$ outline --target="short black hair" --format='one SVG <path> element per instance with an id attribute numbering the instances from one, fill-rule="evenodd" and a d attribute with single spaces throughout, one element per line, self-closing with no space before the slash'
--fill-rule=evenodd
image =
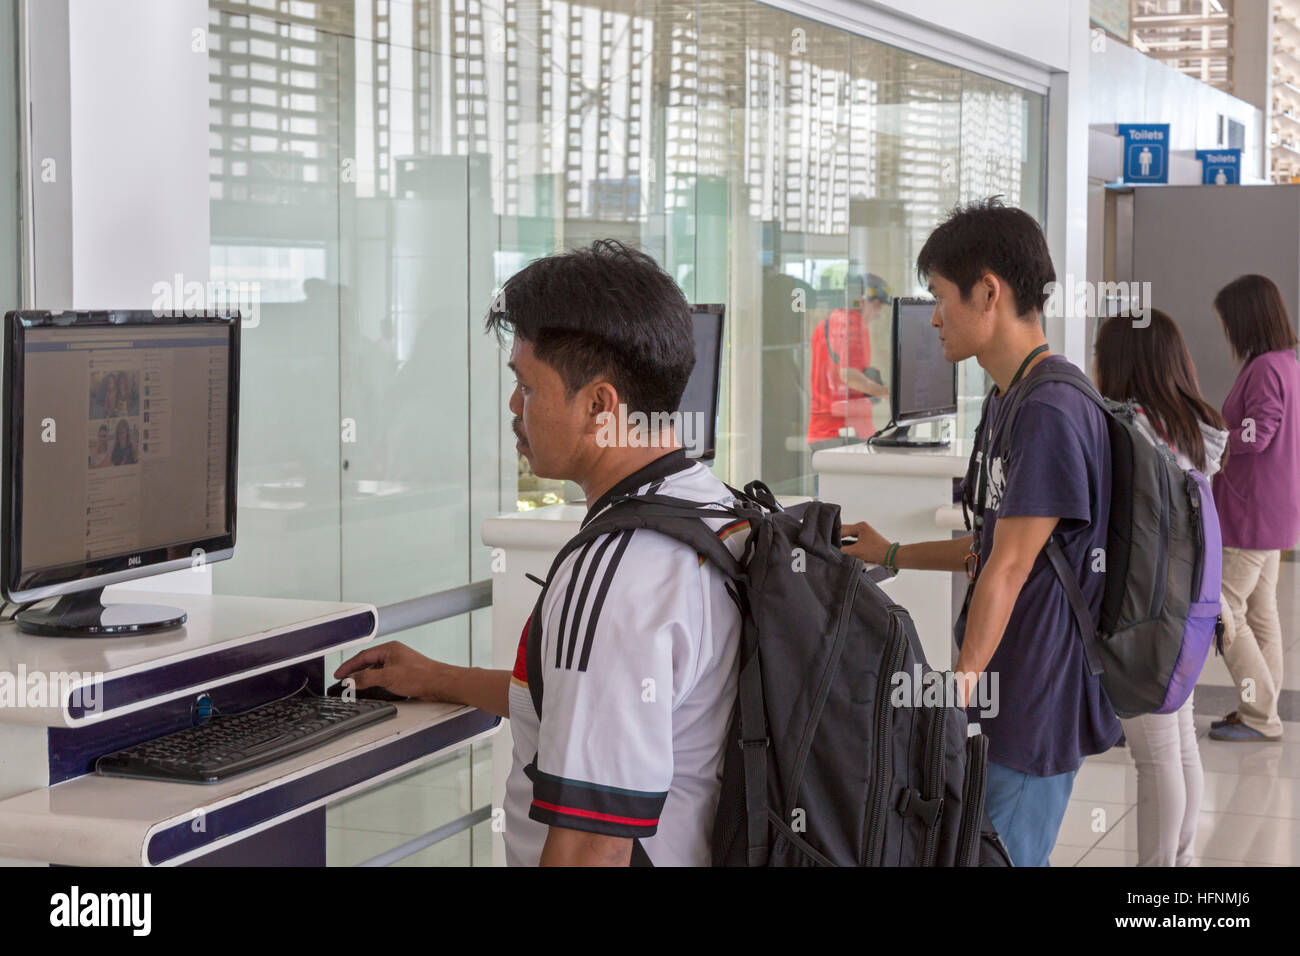
<path id="1" fill-rule="evenodd" d="M 630 412 L 676 412 L 695 362 L 692 311 L 677 283 L 648 254 L 611 239 L 601 239 L 586 247 L 538 259 L 508 279 L 489 312 L 484 325 L 502 339 L 509 333 L 531 344 L 538 358 L 556 369 L 570 397 L 597 377 L 608 377 Z"/>
<path id="2" fill-rule="evenodd" d="M 1049 296 L 1048 286 L 1056 277 L 1045 237 L 1038 223 L 1024 210 L 1004 205 L 999 195 L 954 209 L 946 220 L 931 233 L 921 250 L 917 262 L 918 277 L 924 282 L 935 273 L 954 283 L 965 300 L 982 274 L 991 272 L 1007 282 L 1011 290 L 1018 316 L 1024 317 L 1034 311 L 1040 312 Z"/>

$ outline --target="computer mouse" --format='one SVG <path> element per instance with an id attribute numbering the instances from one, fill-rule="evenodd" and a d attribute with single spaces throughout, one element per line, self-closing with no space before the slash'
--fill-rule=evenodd
<path id="1" fill-rule="evenodd" d="M 412 699 L 411 698 L 396 694 L 388 689 L 378 686 L 355 690 L 356 700 L 375 700 L 389 702 L 398 702 Z M 333 697 L 342 697 L 346 679 L 330 686 L 326 691 L 326 696 Z"/>
<path id="2" fill-rule="evenodd" d="M 377 686 L 367 688 L 356 691 L 356 696 L 358 700 L 373 700 L 389 702 L 398 702 L 410 700 L 410 698 L 397 694 L 385 688 Z"/>

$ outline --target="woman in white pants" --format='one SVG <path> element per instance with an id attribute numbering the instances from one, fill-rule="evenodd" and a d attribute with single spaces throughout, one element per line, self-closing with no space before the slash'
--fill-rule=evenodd
<path id="1" fill-rule="evenodd" d="M 1139 407 L 1137 423 L 1148 439 L 1171 449 L 1183 469 L 1195 468 L 1210 478 L 1218 469 L 1228 436 L 1223 418 L 1201 395 L 1194 367 L 1176 324 L 1165 313 L 1152 309 L 1149 326 L 1135 327 L 1129 318 L 1113 318 L 1101 324 L 1096 338 L 1094 377 L 1102 395 L 1120 401 L 1134 401 Z M 1187 866 L 1192 862 L 1194 837 L 1203 787 L 1203 773 L 1193 720 L 1193 705 L 1192 697 L 1175 713 L 1146 715 L 1122 720 L 1127 742 L 1138 772 L 1137 828 L 1140 866 Z"/>

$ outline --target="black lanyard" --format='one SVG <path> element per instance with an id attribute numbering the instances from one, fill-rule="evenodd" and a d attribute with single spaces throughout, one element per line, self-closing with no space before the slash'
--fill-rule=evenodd
<path id="1" fill-rule="evenodd" d="M 977 492 L 977 506 L 974 521 L 977 536 L 982 529 L 984 501 L 988 480 L 989 433 L 994 423 L 989 422 L 980 436 L 980 447 L 978 451 L 980 458 L 980 468 Z M 1048 350 L 1048 344 L 1042 344 L 1034 349 L 1025 357 L 1007 388 L 999 397 L 1005 397 L 1023 377 L 1034 358 Z M 973 547 L 977 545 L 978 538 L 972 540 Z"/>
<path id="2" fill-rule="evenodd" d="M 1048 346 L 1045 342 L 1030 352 L 1022 362 L 1010 383 L 1007 390 L 1008 393 L 1021 379 L 1034 358 L 1048 350 Z"/>

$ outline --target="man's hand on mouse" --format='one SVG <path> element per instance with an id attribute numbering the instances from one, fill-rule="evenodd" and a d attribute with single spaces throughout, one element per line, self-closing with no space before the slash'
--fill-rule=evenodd
<path id="1" fill-rule="evenodd" d="M 333 674 L 335 679 L 351 678 L 355 683 L 355 690 L 360 691 L 370 687 L 382 687 L 398 695 L 430 701 L 439 701 L 439 679 L 445 666 L 415 651 L 401 642 L 388 642 L 365 650 L 342 663 Z"/>
<path id="2" fill-rule="evenodd" d="M 865 521 L 842 526 L 841 537 L 853 536 L 857 538 L 857 542 L 842 545 L 842 551 L 867 563 L 882 564 L 891 543 Z"/>

